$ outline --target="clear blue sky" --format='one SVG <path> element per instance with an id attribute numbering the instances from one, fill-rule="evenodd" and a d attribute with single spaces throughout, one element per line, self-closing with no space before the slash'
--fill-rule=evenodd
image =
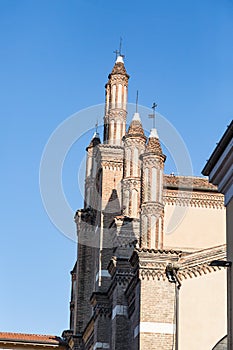
<path id="1" fill-rule="evenodd" d="M 0 297 L 0 331 L 8 331 L 61 334 L 62 330 L 68 328 L 70 287 L 70 274 L 76 255 L 76 244 L 60 234 L 50 221 L 45 211 L 40 197 L 39 180 L 40 161 L 45 144 L 56 127 L 72 114 L 85 108 L 104 102 L 104 85 L 115 61 L 113 52 L 118 46 L 120 36 L 122 36 L 126 67 L 131 77 L 129 87 L 129 102 L 134 102 L 137 88 L 141 105 L 150 107 L 154 99 L 158 104 L 158 111 L 170 121 L 182 136 L 191 156 L 195 175 L 200 175 L 207 159 L 232 118 L 233 112 L 233 45 L 233 0 L 150 0 L 146 1 L 68 0 L 0 0 L 0 63 L 1 155 L 1 233 L 0 276 L 1 280 Z M 72 156 L 68 155 L 64 172 L 64 189 L 73 211 L 82 206 L 82 199 L 77 188 L 77 172 L 85 151 L 74 146 Z"/>

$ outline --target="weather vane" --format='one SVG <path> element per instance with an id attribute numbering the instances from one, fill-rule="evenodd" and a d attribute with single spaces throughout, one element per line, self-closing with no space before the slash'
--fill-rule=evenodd
<path id="1" fill-rule="evenodd" d="M 156 115 L 155 114 L 155 110 L 157 106 L 158 105 L 154 102 L 151 108 L 152 108 L 153 112 L 153 113 L 148 115 L 149 118 L 153 119 L 153 130 L 155 127 L 155 119 Z"/>
<path id="2" fill-rule="evenodd" d="M 119 51 L 117 48 L 115 51 L 112 52 L 116 54 L 116 59 L 120 56 L 124 58 L 126 56 L 122 54 L 122 37 L 120 37 Z"/>

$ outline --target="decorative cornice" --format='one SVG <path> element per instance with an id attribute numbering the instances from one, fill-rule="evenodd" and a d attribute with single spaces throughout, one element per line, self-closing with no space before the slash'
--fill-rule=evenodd
<path id="1" fill-rule="evenodd" d="M 210 248 L 191 253 L 183 253 L 180 251 L 167 250 L 141 249 L 135 248 L 130 260 L 136 274 L 139 278 L 144 279 L 161 280 L 165 281 L 167 279 L 165 270 L 168 263 L 174 263 L 178 268 L 178 276 L 181 281 L 184 279 L 196 277 L 200 276 L 220 270 L 220 267 L 210 266 L 210 262 L 214 260 L 222 260 L 226 258 L 226 245 L 219 246 Z"/>
<path id="2" fill-rule="evenodd" d="M 154 156 L 156 155 L 152 153 L 142 153 L 140 157 L 143 161 L 143 168 L 148 167 L 155 167 L 159 169 L 163 168 L 164 161 L 162 157 L 158 156 Z"/>
<path id="3" fill-rule="evenodd" d="M 198 277 L 210 273 L 221 270 L 222 267 L 210 266 L 210 262 L 214 260 L 226 260 L 226 244 L 218 246 L 209 248 L 197 251 L 197 252 L 182 254 L 182 255 L 179 261 L 179 265 L 180 265 L 178 273 L 179 279 L 181 280 L 189 278 Z"/>
<path id="4" fill-rule="evenodd" d="M 111 306 L 108 299 L 108 295 L 105 293 L 98 292 L 94 292 L 91 297 L 91 300 L 90 300 L 93 307 L 93 313 L 94 321 L 98 316 L 102 317 L 102 316 L 106 317 L 110 317 L 111 315 Z"/>
<path id="5" fill-rule="evenodd" d="M 164 211 L 164 205 L 162 203 L 156 202 L 147 202 L 141 205 L 141 214 L 144 215 L 163 215 Z"/>
<path id="6" fill-rule="evenodd" d="M 184 206 L 197 207 L 208 208 L 219 209 L 223 209 L 225 208 L 224 203 L 224 196 L 216 192 L 206 192 L 190 191 L 178 189 L 165 189 L 163 199 L 164 197 L 164 204 L 173 205 Z"/>
<path id="7" fill-rule="evenodd" d="M 145 149 L 146 137 L 146 136 L 139 135 L 135 135 L 129 134 L 131 135 L 127 135 L 123 136 L 123 140 L 125 145 L 125 148 L 129 148 L 137 146 L 138 147 L 142 148 L 143 150 Z"/>
<path id="8" fill-rule="evenodd" d="M 108 150 L 112 151 L 113 150 L 122 150 L 123 152 L 123 146 L 118 145 L 114 144 L 99 144 L 98 147 L 100 151 L 104 151 Z"/>
<path id="9" fill-rule="evenodd" d="M 101 164 L 103 168 L 103 169 L 116 170 L 121 170 L 119 171 L 123 170 L 123 163 L 116 160 L 112 160 L 106 161 L 107 160 L 103 161 L 102 160 Z"/>
<path id="10" fill-rule="evenodd" d="M 127 115 L 127 111 L 123 109 L 119 108 L 113 108 L 111 109 L 110 109 L 108 114 L 105 117 L 105 122 L 110 123 L 111 120 L 117 121 L 120 116 L 121 120 L 123 118 L 124 123 L 126 120 Z"/>
<path id="11" fill-rule="evenodd" d="M 141 179 L 139 178 L 125 178 L 122 180 L 123 186 L 123 190 L 132 190 L 134 188 L 138 190 L 140 190 L 141 184 Z"/>

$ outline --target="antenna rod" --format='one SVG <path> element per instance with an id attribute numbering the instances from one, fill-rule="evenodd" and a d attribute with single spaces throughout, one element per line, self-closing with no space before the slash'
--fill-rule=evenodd
<path id="1" fill-rule="evenodd" d="M 120 37 L 120 41 L 119 50 L 119 54 L 121 57 L 122 53 L 121 54 L 122 46 L 122 37 Z"/>
<path id="2" fill-rule="evenodd" d="M 98 131 L 98 118 L 97 118 L 95 126 L 96 130 L 96 134 Z"/>
<path id="3" fill-rule="evenodd" d="M 136 96 L 136 114 L 138 111 L 138 91 L 137 89 Z"/>

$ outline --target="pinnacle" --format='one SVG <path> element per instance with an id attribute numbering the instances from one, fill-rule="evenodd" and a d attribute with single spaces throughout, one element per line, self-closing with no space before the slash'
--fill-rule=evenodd
<path id="1" fill-rule="evenodd" d="M 133 117 L 128 130 L 127 134 L 129 135 L 133 135 L 144 136 L 144 132 L 141 121 L 139 113 L 135 112 Z"/>
<path id="2" fill-rule="evenodd" d="M 152 152 L 157 154 L 158 155 L 163 155 L 162 149 L 160 143 L 158 136 L 157 131 L 156 129 L 152 129 L 150 135 L 148 139 L 148 142 L 146 147 L 146 151 L 148 152 Z"/>
<path id="3" fill-rule="evenodd" d="M 87 150 L 88 148 L 95 147 L 97 145 L 101 143 L 100 137 L 98 132 L 96 131 L 95 131 L 88 147 L 87 146 Z"/>

